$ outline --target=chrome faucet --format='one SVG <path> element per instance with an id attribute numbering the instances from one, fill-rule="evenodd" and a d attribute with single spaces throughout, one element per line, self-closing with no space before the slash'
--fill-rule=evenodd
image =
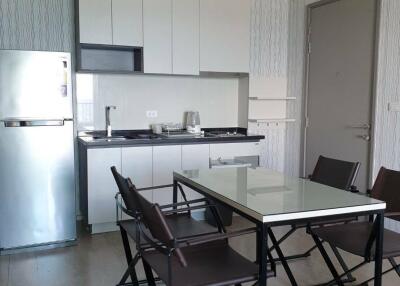
<path id="1" fill-rule="evenodd" d="M 106 106 L 105 109 L 106 126 L 106 131 L 107 137 L 111 137 L 112 135 L 112 129 L 110 121 L 110 110 L 113 109 L 115 110 L 116 108 L 116 106 Z"/>

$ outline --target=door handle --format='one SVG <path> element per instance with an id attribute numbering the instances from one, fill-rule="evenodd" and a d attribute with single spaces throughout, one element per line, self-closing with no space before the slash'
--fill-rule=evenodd
<path id="1" fill-rule="evenodd" d="M 370 135 L 358 135 L 355 137 L 362 139 L 366 141 L 370 141 L 371 137 L 370 139 Z"/>
<path id="2" fill-rule="evenodd" d="M 350 125 L 349 128 L 356 129 L 360 129 L 369 130 L 371 129 L 371 125 L 369 124 L 361 124 L 359 125 Z"/>

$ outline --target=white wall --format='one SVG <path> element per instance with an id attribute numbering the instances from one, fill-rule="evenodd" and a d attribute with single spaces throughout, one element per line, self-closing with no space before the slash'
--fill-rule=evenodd
<path id="1" fill-rule="evenodd" d="M 253 0 L 252 5 L 251 42 L 250 65 L 250 78 L 263 78 L 270 82 L 286 80 L 288 73 L 288 53 L 289 9 L 291 0 Z M 285 134 L 286 124 L 254 123 L 249 123 L 249 132 L 258 134 L 265 135 L 266 139 L 261 142 L 262 147 L 261 152 L 260 164 L 265 167 L 280 171 L 284 171 L 285 153 Z M 276 110 L 270 111 L 275 108 L 271 106 L 265 109 L 265 118 L 274 118 L 274 114 L 282 110 Z M 276 97 L 276 94 L 264 96 Z M 249 96 L 258 96 L 253 94 L 249 94 Z M 253 83 L 250 79 L 250 85 Z M 271 104 L 265 102 L 262 104 Z"/>
<path id="2" fill-rule="evenodd" d="M 111 122 L 114 129 L 148 129 L 151 123 L 178 122 L 183 123 L 184 111 L 196 110 L 200 112 L 201 122 L 202 127 L 233 127 L 238 126 L 238 78 L 224 78 L 196 77 L 141 75 L 77 75 L 78 126 L 79 130 L 92 129 L 101 130 L 105 128 L 105 113 L 104 109 L 106 105 L 116 105 L 118 110 L 111 110 Z M 147 118 L 145 113 L 149 110 L 158 110 L 158 118 Z"/>
<path id="3" fill-rule="evenodd" d="M 374 180 L 381 166 L 397 170 L 400 170 L 400 112 L 389 111 L 388 107 L 389 103 L 400 103 L 400 56 L 399 52 L 400 42 L 400 1 L 396 0 L 382 0 L 379 28 L 378 56 L 376 90 L 376 99 L 374 125 L 373 165 L 373 178 Z M 385 226 L 390 229 L 400 232 L 400 223 L 392 220 L 386 219 Z"/>
<path id="4" fill-rule="evenodd" d="M 27 1 L 1 0 L 0 3 L 0 49 L 35 50 L 74 52 L 74 0 L 31 0 Z"/>

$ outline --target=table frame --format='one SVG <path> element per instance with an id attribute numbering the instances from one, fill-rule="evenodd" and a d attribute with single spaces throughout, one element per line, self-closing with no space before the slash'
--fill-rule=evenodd
<path id="1" fill-rule="evenodd" d="M 344 214 L 298 219 L 273 222 L 263 222 L 253 217 L 200 189 L 190 182 L 190 180 L 174 172 L 173 175 L 173 203 L 176 203 L 178 199 L 178 183 L 182 184 L 203 195 L 210 198 L 235 212 L 256 224 L 257 229 L 256 248 L 256 261 L 259 265 L 259 275 L 258 286 L 267 286 L 267 266 L 269 262 L 268 259 L 268 236 L 269 236 L 288 277 L 292 286 L 298 286 L 285 257 L 270 227 L 289 225 L 294 223 L 323 221 L 327 219 L 360 216 L 376 215 L 377 224 L 375 224 L 378 229 L 376 230 L 375 257 L 375 271 L 374 286 L 382 286 L 382 264 L 383 242 L 384 220 L 384 209 L 358 212 L 353 212 Z M 332 275 L 334 273 L 331 268 Z"/>

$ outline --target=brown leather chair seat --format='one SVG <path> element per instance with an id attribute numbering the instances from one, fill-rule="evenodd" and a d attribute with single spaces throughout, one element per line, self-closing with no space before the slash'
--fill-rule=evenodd
<path id="1" fill-rule="evenodd" d="M 181 214 L 172 214 L 166 216 L 166 220 L 168 224 L 171 229 L 176 235 L 179 238 L 194 237 L 212 233 L 218 233 L 217 229 L 204 221 L 198 221 L 194 219 L 186 213 Z M 126 231 L 131 238 L 136 239 L 136 228 L 134 220 L 125 220 L 123 221 L 119 221 L 119 225 Z M 151 238 L 153 238 L 150 233 L 147 229 L 145 229 L 146 235 Z M 144 239 L 141 239 L 141 242 L 144 242 Z"/>
<path id="2" fill-rule="evenodd" d="M 323 240 L 327 242 L 333 242 L 336 247 L 350 253 L 364 257 L 367 246 L 367 242 L 373 228 L 373 223 L 369 222 L 363 222 L 361 223 L 353 223 L 345 225 L 337 225 L 313 229 L 313 232 Z M 384 260 L 386 258 L 400 256 L 400 234 L 389 230 L 385 230 L 384 233 L 383 256 Z M 371 260 L 374 258 L 375 246 L 373 246 L 371 250 Z"/>
<path id="3" fill-rule="evenodd" d="M 230 247 L 226 241 L 218 241 L 194 246 L 186 247 L 181 249 L 186 258 L 190 262 L 187 267 L 183 267 L 179 261 L 173 256 L 171 265 L 172 269 L 172 285 L 177 286 L 225 285 L 233 285 L 256 280 L 258 276 L 258 265 L 250 261 L 239 254 Z M 168 281 L 168 269 L 165 256 L 158 251 L 146 251 L 142 253 L 143 257 L 160 277 L 164 281 Z M 273 272 L 268 272 L 269 276 L 273 276 Z"/>

